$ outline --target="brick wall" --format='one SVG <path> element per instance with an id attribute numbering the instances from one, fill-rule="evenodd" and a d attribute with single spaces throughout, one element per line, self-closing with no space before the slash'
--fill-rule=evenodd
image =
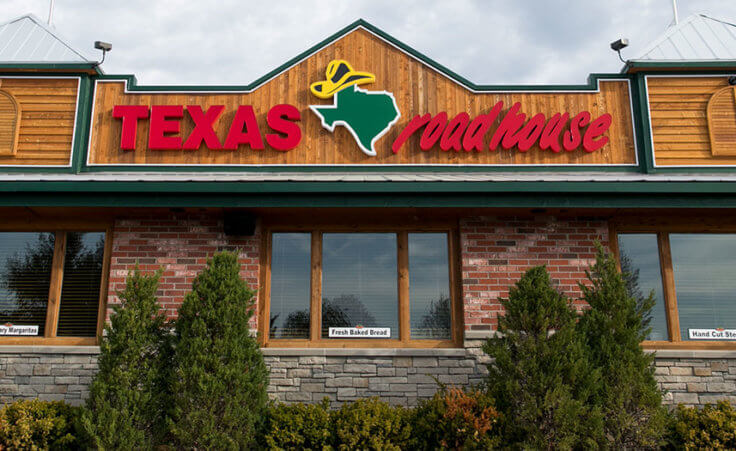
<path id="1" fill-rule="evenodd" d="M 553 281 L 562 292 L 574 298 L 580 295 L 577 283 L 585 278 L 585 271 L 595 259 L 595 239 L 607 246 L 608 234 L 608 224 L 605 219 L 593 218 L 558 218 L 545 216 L 532 218 L 514 217 L 477 217 L 463 219 L 460 224 L 462 255 L 462 280 L 465 329 L 475 331 L 495 330 L 497 326 L 497 317 L 502 308 L 497 299 L 508 296 L 508 287 L 520 278 L 525 270 L 537 265 L 546 265 Z"/>
<path id="2" fill-rule="evenodd" d="M 606 244 L 608 232 L 606 219 L 593 218 L 559 218 L 545 216 L 533 218 L 513 217 L 477 217 L 462 219 L 460 227 L 462 250 L 462 279 L 466 330 L 494 330 L 501 307 L 497 298 L 507 296 L 509 287 L 531 266 L 546 264 L 554 283 L 567 295 L 574 297 L 579 294 L 577 282 L 585 278 L 584 271 L 593 261 L 595 250 L 593 243 L 597 238 Z M 257 288 L 259 273 L 260 233 L 248 238 L 226 237 L 222 230 L 222 216 L 214 213 L 190 214 L 173 214 L 120 218 L 115 222 L 109 286 L 108 307 L 120 303 L 115 293 L 124 288 L 125 278 L 137 261 L 143 270 L 165 269 L 160 286 L 159 299 L 168 316 L 173 318 L 194 277 L 204 267 L 207 257 L 221 249 L 238 250 L 243 269 L 241 274 L 252 288 Z"/>
<path id="3" fill-rule="evenodd" d="M 191 288 L 193 279 L 205 266 L 207 258 L 221 250 L 238 251 L 241 268 L 241 275 L 252 289 L 258 288 L 260 237 L 259 230 L 253 237 L 227 237 L 223 231 L 222 215 L 212 213 L 192 214 L 173 213 L 121 218 L 115 221 L 113 233 L 113 245 L 111 258 L 108 297 L 108 319 L 113 305 L 120 303 L 116 293 L 124 288 L 127 275 L 138 263 L 143 271 L 152 271 L 164 268 L 158 292 L 159 301 L 170 318 L 175 318 L 184 296 Z M 256 328 L 254 315 L 252 327 Z"/>

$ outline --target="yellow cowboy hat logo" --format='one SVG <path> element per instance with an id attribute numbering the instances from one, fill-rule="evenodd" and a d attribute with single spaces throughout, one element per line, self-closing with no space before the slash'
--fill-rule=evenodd
<path id="1" fill-rule="evenodd" d="M 354 71 L 351 65 L 346 60 L 333 60 L 328 65 L 326 71 L 326 80 L 313 83 L 310 86 L 310 91 L 316 96 L 323 99 L 329 98 L 339 91 L 347 87 L 355 85 L 370 83 L 375 82 L 375 75 L 365 72 Z"/>

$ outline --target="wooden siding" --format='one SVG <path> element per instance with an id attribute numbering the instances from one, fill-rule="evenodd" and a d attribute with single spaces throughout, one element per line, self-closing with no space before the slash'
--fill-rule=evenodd
<path id="1" fill-rule="evenodd" d="M 65 79 L 55 78 L 0 78 L 0 90 L 10 95 L 17 104 L 20 115 L 17 127 L 17 143 L 12 151 L 0 150 L 0 165 L 55 165 L 64 166 L 69 165 L 71 152 L 77 103 L 78 79 L 74 78 Z M 4 125 L 10 118 L 3 115 L 0 119 L 0 130 L 5 131 Z"/>
<path id="2" fill-rule="evenodd" d="M 736 103 L 728 83 L 728 76 L 694 77 L 667 77 L 649 76 L 647 83 L 655 162 L 656 166 L 669 166 L 736 165 Z"/>
<path id="3" fill-rule="evenodd" d="M 389 164 L 508 165 L 531 164 L 555 165 L 584 164 L 592 165 L 635 164 L 636 160 L 628 82 L 620 80 L 600 82 L 600 92 L 500 93 L 473 93 L 366 31 L 359 29 L 333 43 L 248 94 L 177 93 L 125 93 L 124 82 L 98 82 L 95 94 L 90 156 L 90 164 L 153 165 L 344 165 Z M 521 102 L 526 117 L 543 112 L 548 118 L 558 112 L 576 113 L 586 110 L 596 117 L 609 112 L 614 118 L 607 135 L 611 141 L 601 149 L 591 153 L 579 149 L 569 152 L 542 151 L 536 146 L 523 154 L 516 149 L 478 152 L 442 152 L 438 146 L 426 152 L 419 149 L 419 135 L 415 134 L 396 155 L 391 152 L 391 145 L 410 120 L 417 114 L 445 112 L 451 117 L 461 112 L 468 112 L 472 118 L 487 112 L 500 100 L 504 102 L 503 115 L 514 102 Z M 212 105 L 225 105 L 225 110 L 215 126 L 218 137 L 223 142 L 238 105 L 253 105 L 263 135 L 270 133 L 264 117 L 270 107 L 281 103 L 295 104 L 301 114 L 302 141 L 293 151 L 281 152 L 267 147 L 259 151 L 243 146 L 236 150 L 156 151 L 146 150 L 148 137 L 148 120 L 140 121 L 135 151 L 120 151 L 121 121 L 112 118 L 113 105 L 200 105 L 205 109 Z M 309 105 L 332 104 L 332 99 L 320 100 L 309 92 L 310 83 L 324 79 L 327 63 L 336 58 L 348 60 L 356 70 L 375 73 L 377 82 L 360 87 L 372 91 L 384 90 L 394 94 L 401 114 L 399 121 L 376 143 L 377 157 L 370 157 L 361 152 L 347 128 L 338 125 L 333 134 L 322 127 L 316 115 L 308 109 Z M 180 136 L 187 137 L 192 128 L 192 122 L 185 113 Z M 486 135 L 486 146 L 498 123 L 499 119 Z"/>

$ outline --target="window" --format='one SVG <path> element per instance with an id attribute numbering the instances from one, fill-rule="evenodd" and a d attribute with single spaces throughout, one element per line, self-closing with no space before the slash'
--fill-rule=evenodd
<path id="1" fill-rule="evenodd" d="M 628 227 L 621 227 L 617 234 L 617 251 L 622 271 L 629 274 L 628 283 L 636 296 L 646 296 L 653 291 L 656 303 L 652 311 L 651 330 L 648 345 L 656 347 L 687 347 L 736 348 L 736 252 L 736 233 L 702 233 L 671 227 Z"/>
<path id="2" fill-rule="evenodd" d="M 669 234 L 672 259 L 672 265 L 679 318 L 680 336 L 682 340 L 692 340 L 699 339 L 697 330 L 716 330 L 720 328 L 734 331 L 734 337 L 722 337 L 736 340 L 736 265 L 736 234 Z"/>
<path id="3" fill-rule="evenodd" d="M 631 292 L 638 298 L 646 298 L 650 293 L 654 293 L 655 304 L 651 311 L 650 332 L 648 339 L 659 341 L 668 340 L 667 323 L 661 270 L 657 238 L 657 234 L 619 234 L 618 239 L 621 269 L 623 273 L 627 274 L 627 280 Z"/>
<path id="4" fill-rule="evenodd" d="M 106 231 L 36 231 L 30 232 L 0 231 L 0 344 L 31 344 L 36 343 L 59 344 L 95 344 L 98 333 L 101 329 L 100 313 L 105 297 L 105 274 Z"/>
<path id="5" fill-rule="evenodd" d="M 357 327 L 386 329 L 384 338 L 397 338 L 399 328 L 398 277 L 397 235 L 390 233 L 325 233 L 322 237 L 322 275 L 321 338 L 341 338 L 337 330 Z"/>
<path id="6" fill-rule="evenodd" d="M 353 346 L 388 347 L 397 346 L 420 347 L 453 346 L 457 326 L 453 325 L 458 315 L 453 310 L 455 296 L 452 291 L 453 279 L 451 258 L 452 230 L 401 231 L 375 230 L 345 231 L 338 228 L 310 230 L 280 230 L 274 227 L 266 235 L 268 253 L 266 285 L 266 294 L 262 302 L 262 331 L 266 346 L 311 346 L 334 347 Z"/>

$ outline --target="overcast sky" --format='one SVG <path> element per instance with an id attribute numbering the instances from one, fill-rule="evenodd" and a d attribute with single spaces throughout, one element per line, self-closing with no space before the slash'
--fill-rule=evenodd
<path id="1" fill-rule="evenodd" d="M 357 19 L 362 18 L 413 48 L 478 84 L 502 84 L 583 83 L 590 72 L 618 72 L 622 65 L 608 44 L 621 36 L 630 38 L 631 46 L 623 51 L 624 58 L 634 58 L 673 22 L 671 0 L 580 0 L 576 1 L 532 0 L 487 1 L 453 0 L 288 1 L 208 0 L 201 1 L 141 0 L 55 0 L 52 25 L 73 46 L 91 59 L 99 56 L 92 47 L 95 40 L 111 41 L 113 48 L 102 68 L 109 74 L 135 74 L 141 84 L 247 84 Z M 701 12 L 723 20 L 736 22 L 736 0 L 678 0 L 680 20 L 694 13 Z M 29 12 L 46 21 L 50 0 L 0 0 L 0 23 Z"/>

